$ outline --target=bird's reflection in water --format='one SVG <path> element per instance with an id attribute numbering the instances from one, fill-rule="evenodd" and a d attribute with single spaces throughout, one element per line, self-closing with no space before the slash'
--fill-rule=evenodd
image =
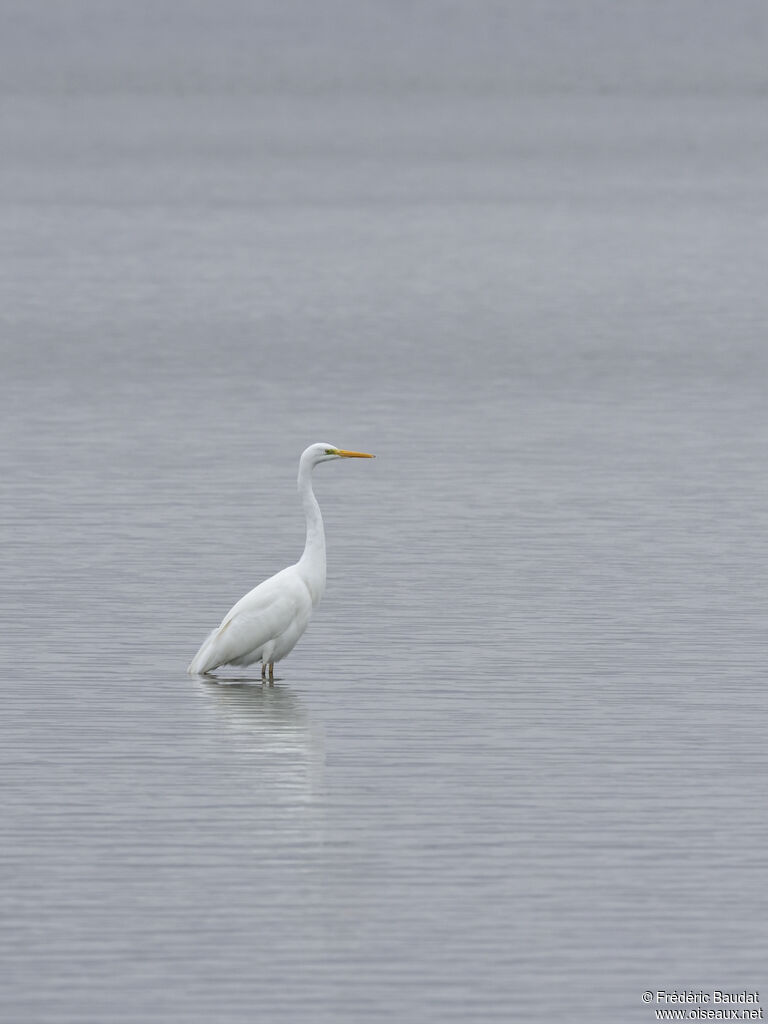
<path id="1" fill-rule="evenodd" d="M 268 687 L 253 679 L 228 678 L 225 683 L 198 680 L 199 692 L 205 706 L 214 709 L 217 719 L 226 725 L 225 734 L 217 736 L 217 745 L 223 745 L 227 752 L 257 760 L 259 764 L 259 779 L 285 794 L 289 793 L 298 798 L 310 798 L 319 791 L 323 780 L 324 748 L 322 733 L 314 726 L 304 705 L 293 694 L 279 686 Z"/>

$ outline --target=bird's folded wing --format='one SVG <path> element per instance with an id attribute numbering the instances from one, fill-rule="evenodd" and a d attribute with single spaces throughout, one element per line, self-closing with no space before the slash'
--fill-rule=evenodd
<path id="1" fill-rule="evenodd" d="M 217 632 L 216 637 L 217 652 L 223 663 L 231 661 L 259 648 L 282 633 L 291 621 L 293 603 L 288 597 L 276 595 L 273 601 L 256 609 L 243 609 L 226 619 Z"/>
<path id="2" fill-rule="evenodd" d="M 296 618 L 305 612 L 304 605 L 309 599 L 304 587 L 299 581 L 282 575 L 280 580 L 274 577 L 247 594 L 229 611 L 213 638 L 221 664 L 239 658 L 273 640 L 289 629 Z"/>

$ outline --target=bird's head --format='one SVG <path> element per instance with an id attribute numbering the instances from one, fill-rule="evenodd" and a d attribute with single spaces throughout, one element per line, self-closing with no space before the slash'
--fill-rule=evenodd
<path id="1" fill-rule="evenodd" d="M 343 458 L 375 458 L 371 454 L 360 452 L 341 449 L 329 443 L 316 443 L 309 446 L 303 453 L 301 457 L 301 462 L 307 464 L 312 468 L 322 462 Z"/>

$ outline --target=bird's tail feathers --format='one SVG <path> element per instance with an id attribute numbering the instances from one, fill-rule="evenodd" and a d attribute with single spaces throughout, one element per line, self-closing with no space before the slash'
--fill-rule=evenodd
<path id="1" fill-rule="evenodd" d="M 204 641 L 189 665 L 187 669 L 188 674 L 192 675 L 203 674 L 207 672 L 212 668 L 216 667 L 216 662 L 215 658 L 211 657 L 213 644 L 211 643 L 218 632 L 218 627 L 213 629 Z"/>

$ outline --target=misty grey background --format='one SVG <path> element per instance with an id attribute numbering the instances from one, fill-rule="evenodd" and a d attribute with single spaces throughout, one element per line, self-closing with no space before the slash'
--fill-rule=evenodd
<path id="1" fill-rule="evenodd" d="M 3 3 L 0 39 L 0 340 L 2 344 L 3 648 L 0 725 L 3 1014 L 15 1024 L 292 1021 L 650 1021 L 645 988 L 764 989 L 767 948 L 765 666 L 768 413 L 766 409 L 766 5 L 756 2 L 487 2 L 75 3 Z M 299 555 L 303 524 L 294 485 L 298 453 L 315 439 L 376 452 L 377 462 L 323 465 L 315 475 L 330 549 L 327 597 L 273 690 L 191 680 L 183 670 L 206 632 L 246 589 Z"/>

